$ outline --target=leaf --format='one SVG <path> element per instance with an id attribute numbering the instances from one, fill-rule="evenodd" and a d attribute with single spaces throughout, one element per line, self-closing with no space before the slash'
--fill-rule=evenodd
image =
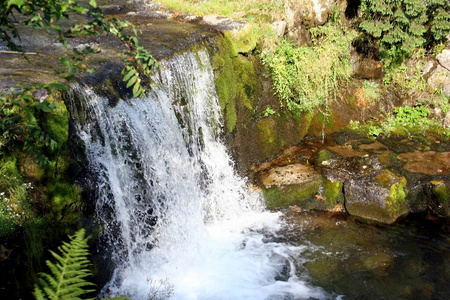
<path id="1" fill-rule="evenodd" d="M 97 5 L 96 0 L 90 0 L 89 5 L 94 8 L 97 8 Z"/>
<path id="2" fill-rule="evenodd" d="M 131 77 L 131 76 L 135 74 L 135 70 L 133 69 L 132 69 L 124 76 L 123 81 L 127 82 Z"/>

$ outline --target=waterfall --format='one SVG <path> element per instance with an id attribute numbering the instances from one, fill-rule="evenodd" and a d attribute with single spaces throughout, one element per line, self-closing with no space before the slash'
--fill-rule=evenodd
<path id="1" fill-rule="evenodd" d="M 103 225 L 103 233 L 109 242 L 115 271 L 110 281 L 102 291 L 107 295 L 119 295 L 142 299 L 279 299 L 325 298 L 321 289 L 310 287 L 297 277 L 293 256 L 300 254 L 305 249 L 275 242 L 274 238 L 281 226 L 280 214 L 266 211 L 259 193 L 249 191 L 245 180 L 236 174 L 226 148 L 220 140 L 222 121 L 208 54 L 204 51 L 177 55 L 161 63 L 163 67 L 153 79 L 152 89 L 144 99 L 121 100 L 112 107 L 108 99 L 98 96 L 88 86 L 76 85 L 74 91 L 82 101 L 73 105 L 75 118 L 81 118 L 76 127 L 78 135 L 85 145 L 89 168 L 97 175 L 97 214 Z"/>

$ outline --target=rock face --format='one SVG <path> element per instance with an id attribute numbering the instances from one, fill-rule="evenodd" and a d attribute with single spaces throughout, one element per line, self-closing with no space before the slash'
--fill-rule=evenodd
<path id="1" fill-rule="evenodd" d="M 302 45 L 310 43 L 309 33 L 306 29 L 323 24 L 327 21 L 331 6 L 337 1 L 333 0 L 285 0 L 286 19 L 288 31 L 288 36 L 295 44 Z"/>

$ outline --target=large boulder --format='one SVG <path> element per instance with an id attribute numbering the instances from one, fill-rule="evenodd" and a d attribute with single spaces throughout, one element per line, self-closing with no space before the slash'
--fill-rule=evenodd
<path id="1" fill-rule="evenodd" d="M 374 170 L 372 169 L 355 175 L 344 183 L 345 207 L 349 214 L 366 219 L 382 223 L 390 224 L 395 222 L 399 217 L 408 213 L 408 210 L 405 204 L 406 192 L 405 190 L 407 181 L 403 176 L 391 172 L 387 170 Z"/>
<path id="2" fill-rule="evenodd" d="M 322 197 L 316 198 L 318 192 L 321 185 L 321 176 L 311 166 L 300 164 L 294 164 L 285 166 L 272 168 L 267 172 L 261 174 L 260 179 L 266 204 L 268 208 L 283 208 L 296 205 L 306 210 L 320 208 L 318 207 L 324 205 Z"/>

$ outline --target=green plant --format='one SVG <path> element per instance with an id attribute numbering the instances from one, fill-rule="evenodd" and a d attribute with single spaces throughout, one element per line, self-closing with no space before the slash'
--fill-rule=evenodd
<path id="1" fill-rule="evenodd" d="M 360 28 L 374 39 L 378 41 L 380 48 L 380 54 L 387 65 L 400 62 L 405 58 L 411 55 L 415 50 L 424 46 L 430 47 L 436 44 L 443 42 L 450 31 L 450 13 L 449 15 L 450 3 L 446 0 L 361 0 L 361 9 L 364 13 L 365 20 L 360 23 Z"/>
<path id="2" fill-rule="evenodd" d="M 367 99 L 374 101 L 379 101 L 381 96 L 380 93 L 380 88 L 378 83 L 374 81 L 364 80 L 363 83 L 363 87 L 364 93 Z"/>
<path id="3" fill-rule="evenodd" d="M 93 291 L 89 287 L 94 285 L 84 278 L 91 276 L 91 272 L 88 268 L 90 263 L 88 259 L 89 251 L 84 229 L 81 229 L 72 236 L 70 236 L 70 242 L 64 242 L 59 248 L 60 254 L 50 251 L 56 262 L 45 261 L 51 273 L 41 273 L 39 280 L 35 287 L 33 294 L 37 300 L 41 300 L 50 299 L 54 300 L 63 299 L 80 299 L 81 296 Z"/>
<path id="4" fill-rule="evenodd" d="M 262 113 L 263 116 L 266 117 L 270 116 L 275 114 L 275 112 L 270 106 L 266 106 L 266 107 Z"/>
<path id="5" fill-rule="evenodd" d="M 355 36 L 355 32 L 347 29 L 341 24 L 338 18 L 331 18 L 336 20 L 310 30 L 313 43 L 311 47 L 306 46 L 298 47 L 284 39 L 274 51 L 262 54 L 263 63 L 269 67 L 275 91 L 282 101 L 282 106 L 292 111 L 309 111 L 329 105 L 329 100 L 336 98 L 342 83 L 348 80 L 351 74 L 351 66 L 349 61 L 350 53 L 349 45 Z"/>

